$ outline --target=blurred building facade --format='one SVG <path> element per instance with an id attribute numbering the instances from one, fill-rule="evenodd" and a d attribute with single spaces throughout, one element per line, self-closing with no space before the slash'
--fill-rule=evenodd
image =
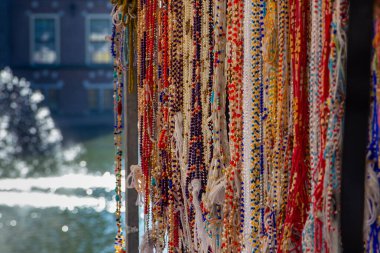
<path id="1" fill-rule="evenodd" d="M 111 4 L 105 0 L 0 0 L 0 69 L 8 65 L 17 76 L 25 78 L 32 83 L 32 88 L 40 90 L 45 95 L 45 103 L 57 117 L 102 118 L 98 115 L 112 115 L 111 111 L 113 106 L 112 67 L 109 44 L 104 37 L 111 34 Z"/>

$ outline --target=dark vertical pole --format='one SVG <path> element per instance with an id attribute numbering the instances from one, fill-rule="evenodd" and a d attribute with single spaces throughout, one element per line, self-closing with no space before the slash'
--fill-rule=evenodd
<path id="1" fill-rule="evenodd" d="M 342 215 L 341 219 L 342 237 L 343 248 L 345 253 L 354 253 L 363 252 L 363 221 L 364 199 L 364 182 L 366 150 L 368 139 L 369 103 L 370 81 L 371 38 L 372 30 L 372 0 L 352 0 L 350 3 L 350 18 L 348 36 L 347 83 L 346 111 L 344 128 L 342 182 L 342 196 L 341 201 Z"/>
<path id="2" fill-rule="evenodd" d="M 125 116 L 125 127 L 124 125 L 126 139 L 125 146 L 126 157 L 125 166 L 126 178 L 130 172 L 130 165 L 138 165 L 138 149 L 137 108 L 137 94 L 136 89 L 132 92 L 128 92 L 128 86 L 126 81 L 126 84 L 124 88 L 125 93 L 124 98 L 125 96 Z M 126 214 L 127 236 L 126 241 L 128 249 L 128 253 L 138 252 L 139 242 L 138 223 L 139 221 L 138 206 L 135 205 L 137 198 L 137 193 L 135 189 L 126 189 Z"/>

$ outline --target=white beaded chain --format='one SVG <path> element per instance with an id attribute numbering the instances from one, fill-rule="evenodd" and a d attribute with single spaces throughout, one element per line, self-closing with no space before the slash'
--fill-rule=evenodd
<path id="1" fill-rule="evenodd" d="M 318 171 L 320 147 L 320 120 L 319 115 L 320 104 L 319 100 L 320 78 L 320 59 L 322 59 L 322 17 L 322 0 L 313 0 L 311 3 L 311 37 L 310 52 L 309 75 L 309 95 L 310 111 L 309 124 L 310 128 L 309 133 L 311 172 L 310 179 L 311 177 L 311 193 L 312 197 L 315 190 L 316 180 L 318 180 Z M 315 219 L 314 206 L 315 200 L 310 202 L 309 214 L 303 230 L 303 235 L 302 239 L 303 243 L 303 249 L 307 251 L 314 249 L 314 225 Z"/>
<path id="2" fill-rule="evenodd" d="M 244 59 L 243 82 L 243 167 L 242 174 L 244 185 L 244 213 L 243 236 L 243 240 L 242 245 L 244 245 L 244 252 L 252 252 L 253 246 L 251 238 L 252 234 L 251 217 L 252 217 L 251 198 L 250 190 L 251 182 L 252 160 L 251 161 L 252 145 L 252 132 L 251 132 L 253 123 L 252 114 L 252 107 L 253 81 L 251 61 L 252 56 L 251 53 L 252 43 L 251 45 L 252 33 L 251 28 L 252 0 L 245 0 L 244 9 Z"/>

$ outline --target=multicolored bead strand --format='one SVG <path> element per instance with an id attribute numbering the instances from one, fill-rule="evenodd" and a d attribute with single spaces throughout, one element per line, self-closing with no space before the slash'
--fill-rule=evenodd
<path id="1" fill-rule="evenodd" d="M 225 72 L 226 50 L 226 0 L 209 1 L 213 8 L 213 23 L 211 24 L 214 29 L 212 34 L 213 38 L 213 44 L 212 61 L 210 61 L 213 67 L 213 74 L 210 100 L 211 112 L 208 123 L 211 125 L 212 150 L 206 190 L 203 200 L 204 207 L 207 211 L 207 224 L 208 235 L 210 239 L 210 246 L 213 251 L 220 252 L 221 248 L 222 228 L 222 207 L 224 203 L 225 185 L 225 179 L 224 175 L 226 167 L 229 162 L 229 153 L 227 133 L 226 110 L 226 76 Z"/>
<path id="2" fill-rule="evenodd" d="M 380 72 L 380 66 L 379 62 L 380 58 L 380 5 L 379 1 L 374 1 L 374 35 L 372 44 L 373 48 L 371 67 L 371 74 L 372 78 L 371 83 L 371 95 L 369 135 L 369 141 L 366 166 L 365 200 L 364 223 L 364 246 L 365 252 L 372 253 L 380 251 L 380 222 L 379 218 L 380 210 L 380 197 L 379 162 L 379 104 L 380 100 L 378 83 L 378 79 Z"/>
<path id="3" fill-rule="evenodd" d="M 265 11 L 264 22 L 262 23 L 263 29 L 263 37 L 262 41 L 263 51 L 263 69 L 262 73 L 263 91 L 263 101 L 262 124 L 263 131 L 262 136 L 262 141 L 264 146 L 263 151 L 263 165 L 264 173 L 263 182 L 264 202 L 263 200 L 265 233 L 262 249 L 266 249 L 270 252 L 275 252 L 277 245 L 277 229 L 276 225 L 279 190 L 281 189 L 280 180 L 280 171 L 279 167 L 275 166 L 275 147 L 276 137 L 278 92 L 276 71 L 277 71 L 278 54 L 277 43 L 277 4 L 274 0 L 265 1 Z"/>
<path id="4" fill-rule="evenodd" d="M 116 180 L 115 194 L 116 204 L 116 209 L 115 214 L 116 218 L 117 232 L 115 239 L 115 253 L 125 253 L 126 251 L 125 239 L 123 234 L 122 223 L 122 216 L 121 212 L 122 204 L 122 191 L 121 187 L 122 173 L 123 149 L 122 150 L 123 118 L 123 100 L 124 78 L 124 61 L 123 57 L 124 51 L 124 34 L 125 28 L 121 13 L 118 6 L 115 6 L 113 12 L 113 32 L 111 40 L 111 52 L 114 58 L 114 133 L 115 157 L 115 169 L 114 169 Z"/>
<path id="5" fill-rule="evenodd" d="M 277 4 L 278 21 L 277 26 L 278 31 L 277 40 L 277 53 L 278 57 L 277 68 L 277 118 L 275 146 L 273 161 L 273 174 L 274 178 L 279 172 L 279 188 L 274 191 L 273 189 L 273 198 L 277 198 L 276 217 L 276 247 L 279 248 L 279 243 L 283 233 L 286 210 L 288 191 L 288 185 L 291 166 L 292 136 L 293 134 L 291 130 L 292 129 L 291 110 L 291 86 L 290 79 L 291 75 L 290 70 L 290 58 L 287 50 L 290 44 L 289 29 L 289 4 L 287 0 L 279 0 Z"/>
<path id="6" fill-rule="evenodd" d="M 309 122 L 310 164 L 310 176 L 311 198 L 309 213 L 303 232 L 303 250 L 306 252 L 313 252 L 317 250 L 321 251 L 321 248 L 315 245 L 315 241 L 320 240 L 316 234 L 316 228 L 320 225 L 317 220 L 322 213 L 317 211 L 315 195 L 317 189 L 316 185 L 321 178 L 320 160 L 321 140 L 320 110 L 321 106 L 320 95 L 321 84 L 320 75 L 322 64 L 321 60 L 322 56 L 323 41 L 322 38 L 324 25 L 323 24 L 322 0 L 313 0 L 311 3 L 311 40 L 310 49 L 309 72 L 309 90 L 310 112 Z"/>
<path id="7" fill-rule="evenodd" d="M 284 231 L 280 242 L 279 252 L 285 252 L 294 250 L 301 251 L 301 237 L 304 224 L 306 220 L 307 211 L 309 203 L 308 188 L 309 158 L 307 154 L 308 144 L 307 134 L 308 132 L 308 115 L 307 86 L 307 74 L 306 70 L 307 62 L 307 32 L 308 0 L 295 1 L 289 0 L 290 12 L 290 51 L 293 89 L 292 104 L 294 143 L 292 155 L 292 165 L 290 173 L 290 177 L 288 199 L 286 209 L 286 214 L 284 224 Z"/>
<path id="8" fill-rule="evenodd" d="M 229 105 L 229 141 L 231 158 L 230 163 L 225 172 L 226 187 L 225 196 L 225 201 L 223 209 L 223 222 L 224 230 L 222 236 L 222 252 L 241 252 L 241 222 L 240 218 L 241 212 L 241 207 L 239 203 L 241 191 L 242 147 L 242 131 L 243 127 L 242 116 L 242 99 L 243 77 L 243 30 L 244 10 L 244 1 L 240 0 L 227 2 L 227 85 L 227 89 Z"/>
<path id="9" fill-rule="evenodd" d="M 179 152 L 180 148 L 176 138 L 177 132 L 181 125 L 180 121 L 183 105 L 183 88 L 182 75 L 183 71 L 182 64 L 182 45 L 183 27 L 182 23 L 183 13 L 183 0 L 179 0 L 177 1 L 169 1 L 169 31 L 172 31 L 169 36 L 171 36 L 169 40 L 170 54 L 170 67 L 169 105 L 169 110 L 170 130 L 168 138 L 171 148 L 171 167 L 172 171 L 171 180 L 171 186 L 170 213 L 169 215 L 171 220 L 170 229 L 171 238 L 169 238 L 169 252 L 179 252 L 183 247 L 180 237 L 182 233 L 181 228 L 182 223 L 180 218 L 182 214 L 180 210 L 184 210 L 183 200 L 183 196 L 181 188 L 181 158 Z"/>
<path id="10" fill-rule="evenodd" d="M 261 50 L 262 30 L 264 10 L 263 1 L 259 0 L 253 1 L 245 1 L 245 17 L 248 21 L 245 21 L 245 32 L 244 43 L 245 47 L 244 54 L 245 63 L 244 67 L 243 106 L 243 117 L 244 123 L 243 130 L 244 170 L 243 174 L 244 180 L 244 206 L 244 224 L 243 228 L 244 244 L 246 252 L 257 251 L 261 249 L 261 237 L 263 233 L 264 220 L 263 205 L 263 174 L 262 154 L 263 150 L 262 133 L 263 90 L 262 73 L 262 57 Z"/>

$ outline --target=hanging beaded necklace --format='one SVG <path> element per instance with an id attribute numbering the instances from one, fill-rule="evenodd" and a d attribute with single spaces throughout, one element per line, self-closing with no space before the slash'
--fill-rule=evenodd
<path id="1" fill-rule="evenodd" d="M 116 180 L 115 194 L 116 204 L 116 209 L 115 213 L 116 219 L 117 231 L 114 248 L 116 253 L 122 253 L 126 252 L 126 247 L 122 229 L 121 211 L 122 205 L 122 191 L 121 187 L 122 173 L 122 165 L 123 155 L 122 144 L 123 122 L 123 99 L 124 77 L 124 68 L 123 70 L 124 62 L 123 58 L 124 50 L 124 31 L 125 29 L 121 12 L 119 12 L 119 6 L 115 6 L 112 13 L 113 17 L 113 29 L 111 41 L 111 50 L 114 60 L 114 133 L 115 157 L 115 169 L 114 169 Z"/>
<path id="2" fill-rule="evenodd" d="M 306 17 L 308 12 L 307 5 L 307 0 L 297 1 L 289 0 L 290 10 L 290 43 L 293 90 L 293 101 L 292 105 L 294 140 L 294 144 L 292 158 L 292 164 L 288 198 L 286 210 L 286 215 L 284 223 L 284 231 L 281 239 L 280 252 L 285 252 L 293 250 L 301 250 L 301 236 L 307 212 L 308 202 L 308 165 L 307 144 L 308 110 L 306 73 L 307 58 L 307 21 Z"/>
<path id="3" fill-rule="evenodd" d="M 369 141 L 367 158 L 366 171 L 365 194 L 364 230 L 364 248 L 366 252 L 371 253 L 379 252 L 380 248 L 380 243 L 379 239 L 380 231 L 380 223 L 378 217 L 380 210 L 379 196 L 380 188 L 380 181 L 378 175 L 380 170 L 379 161 L 379 104 L 380 100 L 378 82 L 378 78 L 380 75 L 380 66 L 379 62 L 380 58 L 380 11 L 380 6 L 379 1 L 374 1 L 374 36 L 372 44 L 373 48 L 371 67 L 371 73 L 372 77 L 371 84 L 371 98 L 369 136 Z"/>
<path id="4" fill-rule="evenodd" d="M 155 225 L 155 218 L 159 212 L 156 208 L 160 207 L 157 205 L 151 205 L 151 203 L 155 203 L 157 195 L 156 194 L 158 185 L 155 176 L 159 174 L 156 169 L 155 143 L 156 137 L 156 123 L 155 119 L 156 105 L 156 64 L 155 54 L 156 18 L 157 0 L 148 0 L 140 2 L 139 10 L 143 18 L 140 28 L 142 32 L 141 45 L 141 74 L 139 98 L 141 99 L 141 103 L 140 114 L 141 116 L 139 125 L 140 129 L 140 147 L 141 167 L 145 182 L 144 207 L 145 230 L 150 232 L 150 224 Z M 153 226 L 152 233 L 148 232 L 148 237 L 151 242 L 156 241 L 156 230 Z"/>
<path id="5" fill-rule="evenodd" d="M 310 128 L 309 132 L 310 154 L 310 174 L 311 194 L 312 198 L 310 204 L 309 214 L 303 232 L 303 249 L 309 252 L 316 250 L 321 251 L 321 248 L 315 245 L 314 243 L 317 239 L 315 232 L 320 223 L 316 223 L 316 217 L 318 217 L 322 214 L 316 210 L 315 206 L 316 202 L 314 198 L 316 190 L 316 184 L 321 177 L 319 165 L 320 152 L 321 148 L 321 130 L 320 125 L 321 121 L 320 117 L 321 99 L 319 95 L 321 82 L 320 75 L 322 64 L 321 65 L 323 43 L 322 36 L 322 31 L 324 26 L 323 21 L 322 0 L 313 0 L 311 3 L 311 36 L 309 70 L 309 90 L 310 112 L 309 124 Z"/>
<path id="6" fill-rule="evenodd" d="M 215 226 L 215 222 L 220 216 L 219 210 L 212 209 L 215 207 L 209 202 L 210 198 L 209 194 L 215 181 L 213 170 L 212 160 L 214 155 L 215 149 L 213 134 L 215 126 L 212 118 L 213 108 L 213 101 L 214 72 L 214 0 L 202 0 L 201 19 L 201 56 L 200 60 L 201 76 L 201 90 L 202 112 L 202 126 L 205 168 L 207 172 L 207 176 L 205 181 L 206 185 L 204 192 L 201 199 L 200 207 L 202 211 L 202 217 L 200 216 L 204 222 L 202 231 L 197 233 L 201 235 L 199 239 L 205 241 L 199 250 L 201 252 L 208 252 L 209 249 L 214 250 L 219 247 L 220 243 L 217 240 L 216 236 L 218 228 Z"/>
<path id="7" fill-rule="evenodd" d="M 262 75 L 262 57 L 261 53 L 262 25 L 262 19 L 264 12 L 263 1 L 245 1 L 245 34 L 244 41 L 245 45 L 244 56 L 245 61 L 244 70 L 243 102 L 244 122 L 243 132 L 244 184 L 244 220 L 244 243 L 245 247 L 248 252 L 257 251 L 261 248 L 260 240 L 263 230 L 263 184 L 262 155 L 262 114 Z"/>
<path id="8" fill-rule="evenodd" d="M 191 40 L 192 44 L 190 57 L 192 58 L 191 67 L 191 86 L 190 93 L 191 95 L 189 111 L 190 112 L 189 119 L 190 126 L 188 147 L 188 158 L 186 182 L 185 186 L 187 198 L 189 198 L 191 204 L 188 217 L 192 236 L 194 239 L 194 247 L 207 250 L 206 246 L 201 246 L 206 242 L 201 240 L 204 236 L 203 214 L 200 203 L 202 195 L 205 191 L 207 179 L 207 170 L 205 166 L 204 151 L 204 140 L 202 130 L 202 122 L 203 108 L 201 91 L 202 93 L 201 72 L 201 46 L 202 30 L 201 26 L 202 8 L 202 0 L 193 0 L 192 3 L 193 16 L 192 23 L 193 27 Z"/>
<path id="9" fill-rule="evenodd" d="M 213 5 L 213 0 L 202 0 L 201 21 L 201 47 L 200 51 L 201 85 L 201 91 L 202 111 L 203 109 L 202 118 L 203 145 L 204 147 L 204 159 L 207 164 L 210 163 L 211 157 L 212 157 L 213 147 L 211 135 L 212 135 L 212 125 L 208 123 L 211 115 L 211 93 L 213 81 L 213 28 L 212 30 L 213 22 L 213 13 L 212 9 Z"/>
<path id="10" fill-rule="evenodd" d="M 289 21 L 288 0 L 281 0 L 277 2 L 277 19 L 278 23 L 277 44 L 277 55 L 278 59 L 277 66 L 277 118 L 273 162 L 273 171 L 272 176 L 274 181 L 278 181 L 278 183 L 274 185 L 272 193 L 273 208 L 275 211 L 275 220 L 276 224 L 273 239 L 275 245 L 274 249 L 279 248 L 279 242 L 281 241 L 283 230 L 283 224 L 285 217 L 285 211 L 287 202 L 288 186 L 288 177 L 290 170 L 290 165 L 288 161 L 291 153 L 291 124 L 289 118 L 291 114 L 289 105 L 290 103 L 290 91 L 291 93 L 290 79 L 289 52 L 288 54 L 289 42 Z"/>
<path id="11" fill-rule="evenodd" d="M 264 174 L 263 183 L 264 200 L 263 207 L 265 212 L 264 216 L 265 234 L 262 250 L 266 249 L 270 252 L 275 252 L 277 244 L 277 229 L 278 205 L 279 191 L 281 188 L 280 174 L 281 175 L 280 167 L 275 164 L 276 151 L 277 117 L 278 101 L 283 102 L 277 98 L 279 94 L 277 83 L 278 46 L 277 43 L 277 3 L 273 0 L 268 0 L 265 5 L 265 13 L 263 25 L 264 26 L 263 41 L 263 68 L 264 104 L 262 119 L 263 137 L 262 141 L 264 146 L 263 153 Z"/>
<path id="12" fill-rule="evenodd" d="M 173 206 L 169 204 L 169 199 L 173 200 L 173 194 L 172 189 L 170 186 L 172 183 L 171 179 L 172 175 L 171 166 L 171 161 L 169 141 L 170 128 L 169 107 L 169 50 L 168 15 L 169 7 L 167 3 L 161 0 L 157 12 L 157 66 L 158 70 L 157 77 L 157 95 L 158 99 L 157 104 L 157 132 L 158 136 L 157 143 L 157 151 L 158 155 L 156 168 L 157 168 L 154 178 L 157 184 L 156 205 L 156 211 L 158 215 L 155 217 L 156 235 L 156 248 L 159 250 L 164 250 L 166 242 L 165 236 L 167 230 L 173 235 L 172 227 L 170 225 L 172 218 L 170 215 L 170 209 L 173 213 Z M 169 226 L 165 224 L 169 220 Z"/>
<path id="13" fill-rule="evenodd" d="M 326 245 L 326 252 L 337 252 L 341 251 L 340 234 L 340 199 L 341 165 L 343 133 L 343 127 L 344 107 L 346 88 L 346 77 L 345 72 L 347 48 L 346 35 L 348 24 L 348 0 L 338 0 L 333 3 L 333 13 L 331 27 L 331 51 L 329 56 L 330 84 L 327 103 L 329 114 L 327 120 L 326 146 L 324 152 L 324 156 L 326 160 L 325 175 L 326 180 L 324 186 L 323 201 L 325 202 L 324 211 L 324 222 L 323 241 L 322 245 Z"/>
<path id="14" fill-rule="evenodd" d="M 312 71 L 319 74 L 312 77 L 310 85 L 311 101 L 311 105 L 315 114 L 310 117 L 314 121 L 310 121 L 311 125 L 310 137 L 311 151 L 311 189 L 313 201 L 310 207 L 309 217 L 313 231 L 310 231 L 309 239 L 305 235 L 304 240 L 307 244 L 308 239 L 310 245 L 304 244 L 304 247 L 312 247 L 319 251 L 326 247 L 323 243 L 322 233 L 323 225 L 322 219 L 325 214 L 322 209 L 323 202 L 322 195 L 324 186 L 325 170 L 326 161 L 323 154 L 326 145 L 325 141 L 326 139 L 327 123 L 328 107 L 326 103 L 328 94 L 329 82 L 329 73 L 328 64 L 329 54 L 331 49 L 330 44 L 330 31 L 332 11 L 331 1 L 322 1 L 314 4 L 314 8 L 315 16 L 312 25 L 316 26 L 314 30 L 315 34 L 314 42 L 317 44 L 312 46 L 314 53 L 314 62 L 310 62 L 314 65 Z M 305 231 L 310 227 L 305 226 Z M 324 40 L 318 41 L 319 37 Z M 318 13 L 323 16 L 319 18 Z"/>
<path id="15" fill-rule="evenodd" d="M 180 162 L 181 158 L 178 152 L 179 148 L 179 144 L 175 138 L 177 129 L 181 127 L 178 119 L 181 117 L 183 95 L 182 82 L 182 45 L 183 29 L 182 20 L 183 16 L 182 12 L 183 4 L 182 0 L 177 1 L 169 1 L 168 5 L 169 11 L 169 26 L 168 30 L 172 31 L 169 35 L 170 56 L 169 63 L 170 74 L 169 99 L 169 109 L 168 113 L 170 130 L 168 139 L 170 147 L 171 163 L 171 180 L 169 184 L 170 193 L 169 198 L 169 244 L 168 242 L 169 253 L 179 252 L 183 247 L 180 242 L 181 228 L 181 212 L 178 210 L 184 210 L 183 201 L 183 196 L 181 190 L 181 173 Z"/>
<path id="16" fill-rule="evenodd" d="M 181 156 L 182 163 L 181 166 L 181 172 L 182 178 L 181 183 L 184 199 L 184 217 L 185 222 L 183 223 L 185 236 L 186 250 L 190 252 L 194 252 L 194 238 L 192 233 L 194 224 L 190 223 L 190 210 L 191 202 L 188 197 L 187 180 L 188 175 L 187 171 L 189 160 L 189 149 L 190 117 L 191 88 L 192 74 L 189 67 L 192 66 L 192 58 L 193 54 L 192 47 L 192 39 L 193 21 L 192 23 L 193 13 L 192 6 L 190 1 L 184 0 L 183 3 L 183 12 L 184 16 L 183 21 L 183 42 L 182 46 L 183 50 L 183 99 L 183 110 L 182 114 L 183 118 L 183 132 Z"/>
<path id="17" fill-rule="evenodd" d="M 242 144 L 242 95 L 243 73 L 243 26 L 242 22 L 244 19 L 244 0 L 227 1 L 227 87 L 229 106 L 229 141 L 231 158 L 229 166 L 226 170 L 225 174 L 226 184 L 225 201 L 223 209 L 223 223 L 224 229 L 222 235 L 222 252 L 241 252 L 241 224 L 240 215 L 241 211 L 239 203 L 241 190 Z"/>
<path id="18" fill-rule="evenodd" d="M 207 182 L 206 192 L 203 199 L 203 203 L 204 207 L 207 211 L 207 227 L 210 240 L 211 249 L 215 252 L 220 252 L 222 225 L 221 219 L 222 215 L 222 206 L 224 201 L 225 187 L 225 179 L 223 176 L 225 171 L 226 165 L 229 161 L 228 153 L 227 126 L 225 113 L 226 109 L 226 84 L 225 67 L 226 45 L 226 0 L 218 0 L 214 1 L 209 1 L 208 14 L 213 17 L 209 23 L 210 29 L 209 36 L 214 37 L 208 41 L 213 42 L 212 50 L 210 54 L 210 74 L 214 75 L 210 78 L 211 92 L 209 99 L 210 109 L 210 116 L 208 119 L 208 124 L 211 135 L 212 152 L 210 154 L 210 165 Z"/>
<path id="19" fill-rule="evenodd" d="M 191 110 L 190 120 L 189 147 L 188 174 L 188 186 L 193 179 L 201 179 L 202 191 L 204 191 L 206 180 L 205 176 L 204 155 L 202 124 L 202 113 L 201 88 L 201 61 L 200 57 L 201 49 L 201 20 L 202 0 L 193 0 L 193 10 L 194 12 L 192 42 L 193 52 L 192 68 L 191 75 L 192 77 L 190 110 Z"/>

